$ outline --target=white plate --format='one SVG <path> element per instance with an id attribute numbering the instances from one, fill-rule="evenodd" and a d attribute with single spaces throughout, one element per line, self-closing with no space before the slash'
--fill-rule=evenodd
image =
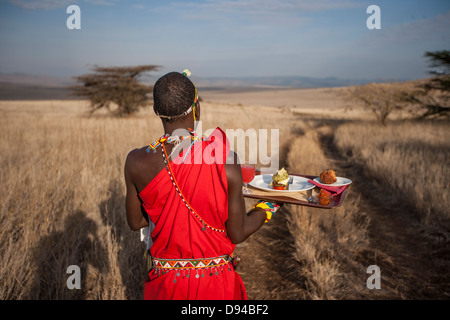
<path id="1" fill-rule="evenodd" d="M 349 179 L 341 177 L 336 177 L 337 179 L 338 180 L 334 183 L 330 184 L 326 184 L 321 181 L 319 177 L 315 178 L 312 180 L 324 186 L 327 186 L 336 187 L 348 185 L 352 183 L 353 182 Z"/>
<path id="2" fill-rule="evenodd" d="M 248 184 L 251 186 L 261 190 L 268 191 L 284 193 L 290 193 L 308 190 L 312 189 L 316 186 L 310 183 L 309 183 L 307 178 L 297 176 L 293 176 L 293 183 L 289 185 L 289 190 L 279 190 L 273 189 L 270 184 L 272 181 L 272 175 L 264 174 L 262 175 L 258 175 Z"/>

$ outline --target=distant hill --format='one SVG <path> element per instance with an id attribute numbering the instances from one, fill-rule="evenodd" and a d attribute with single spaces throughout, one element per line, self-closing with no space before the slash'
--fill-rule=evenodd
<path id="1" fill-rule="evenodd" d="M 297 88 L 312 88 L 335 87 L 339 87 L 353 85 L 360 85 L 372 82 L 384 82 L 388 80 L 384 79 L 375 80 L 371 79 L 341 79 L 334 77 L 319 78 L 296 76 L 275 76 L 271 77 L 253 77 L 231 78 L 192 78 L 198 87 L 234 87 L 238 86 L 249 87 Z"/>
<path id="2" fill-rule="evenodd" d="M 280 88 L 312 88 L 339 87 L 353 85 L 360 85 L 372 82 L 387 82 L 391 80 L 387 79 L 342 79 L 334 77 L 319 78 L 296 76 L 276 76 L 272 77 L 241 77 L 231 78 L 209 77 L 191 77 L 198 88 L 205 90 L 225 90 L 229 89 L 245 91 L 250 90 L 260 90 Z M 75 83 L 73 78 L 69 77 L 58 77 L 15 73 L 13 74 L 0 74 L 0 100 L 42 100 L 53 99 L 57 100 L 74 99 L 79 99 L 79 97 L 73 96 L 67 88 Z M 154 84 L 158 77 L 152 75 L 144 78 L 142 81 L 149 84 Z"/>
<path id="3" fill-rule="evenodd" d="M 34 75 L 18 73 L 13 74 L 0 74 L 0 100 L 42 100 L 53 99 L 58 100 L 75 99 L 77 98 L 71 95 L 67 87 L 75 82 L 70 78 L 62 78 L 58 77 Z"/>
<path id="4" fill-rule="evenodd" d="M 80 98 L 71 95 L 68 89 L 61 87 L 50 87 L 35 85 L 26 85 L 22 84 L 8 83 L 0 82 L 0 100 L 67 100 L 71 99 L 75 100 Z"/>

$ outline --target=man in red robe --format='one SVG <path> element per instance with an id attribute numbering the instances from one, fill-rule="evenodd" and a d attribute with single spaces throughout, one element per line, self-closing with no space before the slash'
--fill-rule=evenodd
<path id="1" fill-rule="evenodd" d="M 126 211 L 128 224 L 133 231 L 148 226 L 149 221 L 155 225 L 150 237 L 153 243 L 150 249 L 152 260 L 152 267 L 144 284 L 144 299 L 247 299 L 246 291 L 240 276 L 236 273 L 232 262 L 235 245 L 245 240 L 263 225 L 270 214 L 262 207 L 255 207 L 247 213 L 242 192 L 242 173 L 237 155 L 229 149 L 229 144 L 224 132 L 218 127 L 207 139 L 196 136 L 193 130 L 196 121 L 200 119 L 200 107 L 195 86 L 184 73 L 171 72 L 162 77 L 155 83 L 153 95 L 155 113 L 161 118 L 165 134 L 151 145 L 131 151 L 128 155 L 125 163 L 126 199 Z M 147 216 L 142 214 L 142 206 Z"/>

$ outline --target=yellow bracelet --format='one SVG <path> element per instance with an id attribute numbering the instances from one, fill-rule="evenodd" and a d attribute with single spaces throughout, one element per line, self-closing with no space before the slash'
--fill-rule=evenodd
<path id="1" fill-rule="evenodd" d="M 261 208 L 262 209 L 266 212 L 266 218 L 265 223 L 266 223 L 271 220 L 273 214 L 270 207 L 265 203 L 263 202 L 259 202 L 255 205 L 254 205 L 253 209 L 257 208 Z"/>

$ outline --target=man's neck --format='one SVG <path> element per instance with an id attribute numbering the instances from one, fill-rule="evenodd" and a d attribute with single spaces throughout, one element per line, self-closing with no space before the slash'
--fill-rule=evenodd
<path id="1" fill-rule="evenodd" d="M 163 126 L 165 134 L 173 135 L 174 131 L 179 130 L 179 131 L 184 130 L 188 131 L 189 128 L 194 130 L 194 123 L 193 119 L 186 119 L 185 121 L 167 122 L 163 122 Z"/>

